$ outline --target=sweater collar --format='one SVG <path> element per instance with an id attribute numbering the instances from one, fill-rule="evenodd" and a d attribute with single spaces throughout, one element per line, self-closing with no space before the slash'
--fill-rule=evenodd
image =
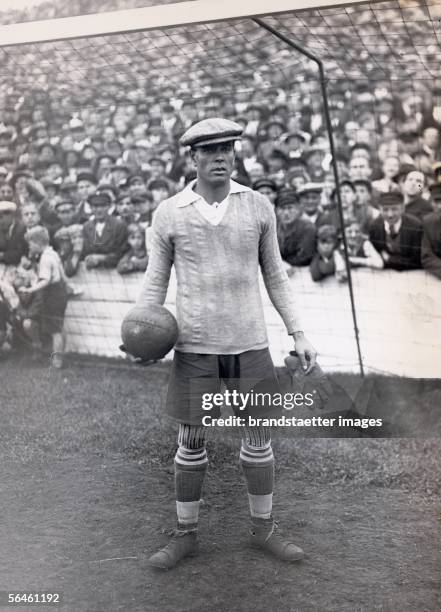
<path id="1" fill-rule="evenodd" d="M 179 195 L 179 199 L 177 203 L 177 207 L 184 207 L 189 205 L 197 201 L 203 197 L 193 191 L 193 187 L 196 183 L 196 178 L 187 185 Z M 230 180 L 230 189 L 228 195 L 249 191 L 252 190 L 248 187 L 240 184 L 231 179 Z"/>

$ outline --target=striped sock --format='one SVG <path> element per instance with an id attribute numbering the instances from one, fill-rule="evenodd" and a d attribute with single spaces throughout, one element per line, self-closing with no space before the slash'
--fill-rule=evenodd
<path id="1" fill-rule="evenodd" d="M 271 517 L 274 479 L 274 458 L 270 439 L 262 440 L 257 440 L 247 435 L 247 439 L 243 440 L 240 453 L 240 462 L 246 482 L 248 494 L 251 516 L 257 518 L 269 519 Z M 251 445 L 250 441 L 259 442 L 259 446 Z"/>
<path id="2" fill-rule="evenodd" d="M 197 528 L 202 487 L 208 463 L 203 432 L 198 432 L 201 428 L 186 425 L 181 427 L 178 438 L 179 446 L 174 460 L 175 468 L 175 482 L 178 529 L 189 530 Z"/>

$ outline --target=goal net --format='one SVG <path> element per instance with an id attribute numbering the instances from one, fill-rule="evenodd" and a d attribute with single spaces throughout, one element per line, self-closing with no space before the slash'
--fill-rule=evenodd
<path id="1" fill-rule="evenodd" d="M 308 193 L 320 193 L 318 212 L 333 220 L 338 234 L 336 186 L 332 162 L 337 162 L 340 199 L 354 234 L 351 248 L 360 248 L 379 214 L 378 199 L 383 191 L 406 191 L 405 201 L 420 220 L 433 209 L 430 188 L 436 181 L 441 119 L 441 55 L 439 46 L 441 2 L 417 0 L 365 3 L 342 2 L 337 8 L 328 3 L 291 2 L 213 3 L 197 1 L 0 26 L 0 56 L 2 75 L 0 87 L 0 199 L 17 203 L 20 215 L 29 203 L 35 203 L 41 220 L 54 236 L 63 226 L 85 224 L 90 216 L 86 195 L 97 189 L 109 193 L 112 214 L 128 225 L 140 222 L 146 230 L 158 201 L 184 186 L 195 171 L 177 140 L 187 126 L 205 117 L 222 116 L 242 123 L 245 136 L 238 148 L 235 179 L 263 190 L 273 199 L 281 189 L 296 189 L 308 217 Z M 287 268 L 309 336 L 318 349 L 325 369 L 358 371 L 361 360 L 365 370 L 419 377 L 439 377 L 441 322 L 439 312 L 441 281 L 421 264 L 404 264 L 401 272 L 388 265 L 382 270 L 358 264 L 336 272 L 323 265 L 323 280 L 312 279 L 308 259 Z M 143 272 L 121 273 L 116 266 L 125 253 L 118 245 L 109 245 L 112 261 L 89 266 L 82 260 L 70 278 L 73 290 L 66 318 L 69 351 L 110 356 L 118 355 L 120 321 L 137 296 Z M 332 159 L 317 63 L 256 23 L 255 15 L 323 63 L 335 151 Z M 291 347 L 278 315 L 264 299 L 272 352 L 278 365 Z M 75 231 L 54 239 L 58 249 L 73 249 Z M 409 172 L 417 172 L 418 193 L 405 184 Z M 68 223 L 68 207 L 59 203 L 72 200 L 77 217 Z M 174 282 L 172 278 L 167 304 L 174 308 Z M 354 301 L 351 305 L 347 277 L 352 277 Z M 11 268 L 2 264 L 2 280 L 8 280 Z M 306 220 L 316 224 L 317 211 Z"/>

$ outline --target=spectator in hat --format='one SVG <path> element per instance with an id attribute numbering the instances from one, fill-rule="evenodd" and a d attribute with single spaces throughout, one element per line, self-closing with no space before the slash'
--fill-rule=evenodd
<path id="1" fill-rule="evenodd" d="M 283 260 L 291 266 L 304 266 L 309 264 L 314 254 L 315 250 L 316 229 L 313 223 L 307 220 L 302 217 L 303 208 L 295 191 L 286 189 L 280 191 L 275 201 L 277 224 L 277 233 L 280 251 Z"/>
<path id="2" fill-rule="evenodd" d="M 432 202 L 433 212 L 424 217 L 423 222 L 423 232 L 421 256 L 423 268 L 436 277 L 441 279 L 441 184 L 433 184 L 430 189 Z"/>
<path id="3" fill-rule="evenodd" d="M 310 145 L 304 152 L 303 157 L 306 163 L 307 167 L 307 171 L 312 181 L 317 182 L 322 182 L 325 174 L 325 170 L 323 166 L 323 162 L 325 158 L 326 154 L 326 148 L 322 145 Z"/>
<path id="4" fill-rule="evenodd" d="M 317 227 L 321 225 L 329 222 L 329 216 L 321 211 L 320 207 L 322 188 L 323 188 L 322 184 L 310 182 L 298 188 L 297 193 L 303 212 L 302 219 L 310 222 Z"/>
<path id="5" fill-rule="evenodd" d="M 83 255 L 87 269 L 102 267 L 107 268 L 115 267 L 127 249 L 127 226 L 120 220 L 110 215 L 109 212 L 112 201 L 108 193 L 102 193 L 98 190 L 97 193 L 89 197 L 89 202 L 93 212 L 93 218 L 86 222 L 83 227 L 84 242 Z"/>
<path id="6" fill-rule="evenodd" d="M 404 197 L 405 210 L 406 214 L 415 216 L 421 221 L 424 216 L 432 212 L 432 208 L 428 200 L 422 197 L 425 186 L 425 177 L 423 173 L 417 170 L 413 170 L 405 174 L 400 175 L 399 184 Z"/>
<path id="7" fill-rule="evenodd" d="M 312 259 L 309 267 L 312 279 L 317 282 L 322 280 L 327 277 L 335 275 L 336 269 L 336 256 L 339 266 L 343 263 L 338 258 L 338 254 L 336 254 L 338 242 L 337 229 L 331 225 L 322 225 L 317 230 L 317 236 L 315 253 Z"/>
<path id="8" fill-rule="evenodd" d="M 89 203 L 88 198 L 96 191 L 97 183 L 95 176 L 90 172 L 82 172 L 77 175 L 77 191 L 78 203 L 77 210 L 79 223 L 84 223 L 89 220 L 89 219 L 92 214 L 92 209 Z"/>
<path id="9" fill-rule="evenodd" d="M 369 236 L 370 240 L 377 251 L 381 254 L 385 267 L 401 271 L 421 268 L 421 252 L 422 226 L 418 219 L 405 213 L 404 197 L 401 193 L 392 192 L 380 194 L 378 201 L 381 214 L 372 224 Z"/>
<path id="10" fill-rule="evenodd" d="M 125 223 L 127 227 L 135 222 L 135 215 L 134 206 L 132 200 L 132 196 L 127 192 L 126 192 L 119 195 L 116 201 L 116 217 Z"/>
<path id="11" fill-rule="evenodd" d="M 254 190 L 259 192 L 266 196 L 274 207 L 278 191 L 278 187 L 275 181 L 270 178 L 263 178 L 257 180 L 252 187 Z"/>
<path id="12" fill-rule="evenodd" d="M 16 215 L 17 211 L 17 207 L 15 203 L 10 201 L 0 201 L 0 262 L 9 265 L 18 265 L 23 255 L 27 255 L 28 247 L 25 237 L 26 228 L 21 221 L 18 221 Z"/>
<path id="13" fill-rule="evenodd" d="M 67 197 L 63 197 L 58 201 L 57 201 L 54 207 L 58 220 L 58 227 L 69 227 L 72 225 L 79 223 L 79 218 L 75 203 L 73 199 Z"/>
<path id="14" fill-rule="evenodd" d="M 166 180 L 162 179 L 155 179 L 148 182 L 147 186 L 152 196 L 153 202 L 155 208 L 164 200 L 171 196 L 170 184 Z"/>
<path id="15" fill-rule="evenodd" d="M 345 227 L 356 220 L 355 213 L 355 207 L 357 199 L 356 189 L 353 182 L 349 180 L 342 180 L 339 185 L 344 225 Z M 340 216 L 337 208 L 338 204 L 337 195 L 337 189 L 335 188 L 331 195 L 331 209 L 328 214 L 328 219 L 336 228 L 341 230 Z"/>
<path id="16" fill-rule="evenodd" d="M 130 196 L 133 207 L 135 222 L 142 226 L 144 229 L 151 225 L 155 208 L 152 195 L 149 191 L 140 191 L 135 194 Z"/>
<path id="17" fill-rule="evenodd" d="M 130 248 L 122 257 L 118 263 L 117 270 L 122 275 L 134 272 L 142 272 L 146 270 L 148 262 L 148 258 L 145 241 L 145 231 L 142 226 L 136 223 L 133 223 L 128 226 L 128 243 Z"/>

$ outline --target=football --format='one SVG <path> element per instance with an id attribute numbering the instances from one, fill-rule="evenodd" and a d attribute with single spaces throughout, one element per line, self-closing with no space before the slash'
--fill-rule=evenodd
<path id="1" fill-rule="evenodd" d="M 176 342 L 178 337 L 178 327 L 176 319 L 170 311 L 163 306 L 158 304 L 150 304 L 142 306 L 137 306 L 131 309 L 124 318 L 121 327 L 121 335 L 125 350 L 131 355 L 144 361 L 161 359 L 172 349 Z"/>

